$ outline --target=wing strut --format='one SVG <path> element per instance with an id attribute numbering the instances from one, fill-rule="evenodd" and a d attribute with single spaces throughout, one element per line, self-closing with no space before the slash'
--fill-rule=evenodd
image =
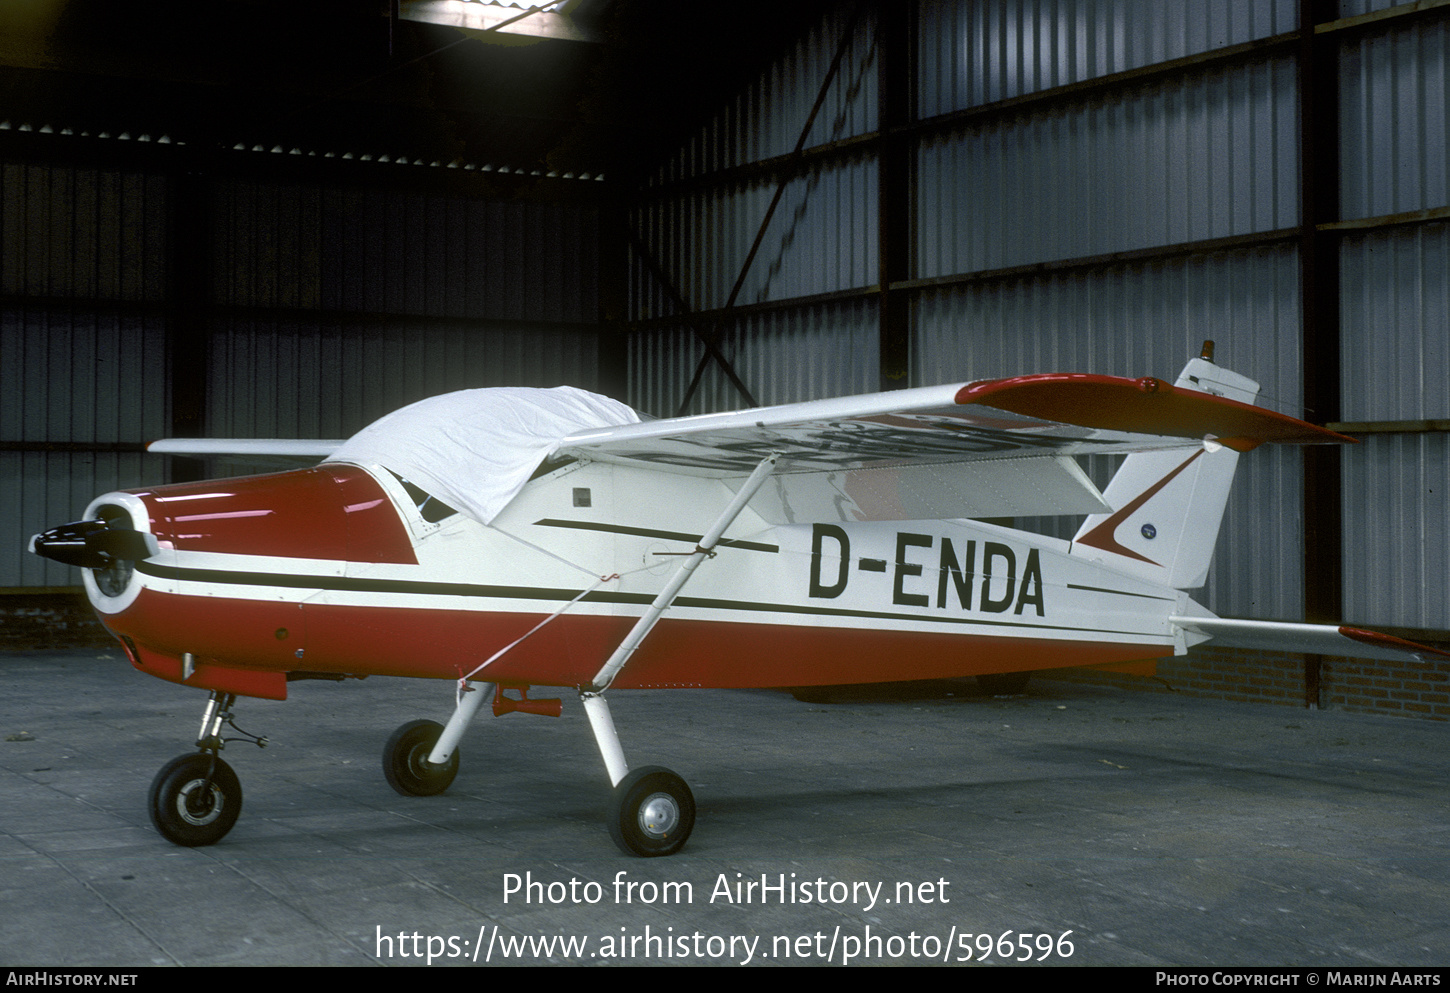
<path id="1" fill-rule="evenodd" d="M 754 495 L 771 475 L 779 455 L 772 454 L 761 461 L 715 522 L 701 539 L 694 552 L 682 561 L 668 582 L 589 684 L 579 690 L 579 694 L 612 783 L 617 786 L 629 771 L 603 694 L 615 677 L 663 614 L 672 604 L 694 571 L 707 556 L 713 555 L 714 546 Z"/>

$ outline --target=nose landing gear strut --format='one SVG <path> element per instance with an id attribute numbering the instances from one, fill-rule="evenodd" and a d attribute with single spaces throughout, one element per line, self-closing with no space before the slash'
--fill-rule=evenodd
<path id="1" fill-rule="evenodd" d="M 248 734 L 234 724 L 230 709 L 235 700 L 235 694 L 212 691 L 202 722 L 197 752 L 179 756 L 163 766 L 152 782 L 148 797 L 148 810 L 153 824 L 162 836 L 180 846 L 195 847 L 213 844 L 225 836 L 237 821 L 242 806 L 242 792 L 238 778 L 232 768 L 217 755 L 227 741 L 248 740 L 264 748 L 268 739 Z M 234 729 L 241 737 L 224 739 L 220 736 L 223 725 Z"/>

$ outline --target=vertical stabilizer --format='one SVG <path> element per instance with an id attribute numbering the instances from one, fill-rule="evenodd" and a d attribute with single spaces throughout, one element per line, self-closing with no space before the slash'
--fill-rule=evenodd
<path id="1" fill-rule="evenodd" d="M 1129 454 L 1103 494 L 1114 513 L 1089 516 L 1074 538 L 1073 554 L 1092 559 L 1112 569 L 1180 589 L 1191 589 L 1204 585 L 1240 453 L 1206 438 L 1197 448 Z M 1204 357 L 1191 359 L 1175 383 L 1175 388 L 1197 390 L 1253 405 L 1260 385 L 1212 363 L 1209 342 Z"/>

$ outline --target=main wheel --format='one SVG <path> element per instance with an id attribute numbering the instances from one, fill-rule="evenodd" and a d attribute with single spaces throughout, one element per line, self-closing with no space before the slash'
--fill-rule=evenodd
<path id="1" fill-rule="evenodd" d="M 611 837 L 624 852 L 642 857 L 666 856 L 675 853 L 684 845 L 692 830 L 695 818 L 695 801 L 689 788 L 682 778 L 666 768 L 651 766 L 632 771 L 615 787 L 609 822 Z"/>
<path id="2" fill-rule="evenodd" d="M 210 845 L 224 837 L 237 821 L 242 806 L 242 793 L 238 778 L 230 766 L 218 757 L 207 753 L 191 753 L 174 759 L 162 767 L 151 784 L 148 799 L 150 817 L 158 832 L 174 844 L 187 847 Z"/>
<path id="3" fill-rule="evenodd" d="M 442 733 L 443 726 L 434 721 L 418 720 L 402 725 L 390 736 L 383 751 L 382 762 L 384 774 L 389 784 L 400 794 L 407 796 L 431 796 L 442 792 L 450 786 L 459 769 L 460 753 L 456 748 L 447 763 L 436 765 L 429 762 L 428 758 Z"/>

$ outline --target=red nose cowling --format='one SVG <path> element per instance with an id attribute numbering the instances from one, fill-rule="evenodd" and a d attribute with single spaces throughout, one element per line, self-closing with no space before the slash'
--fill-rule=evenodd
<path id="1" fill-rule="evenodd" d="M 344 575 L 348 563 L 415 563 L 411 540 L 393 504 L 378 483 L 361 468 L 330 463 L 320 467 L 277 474 L 181 484 L 131 491 L 145 503 L 162 554 L 135 565 L 148 581 L 174 583 L 174 593 L 145 588 L 130 606 L 116 613 L 101 613 L 102 622 L 125 643 L 134 666 L 153 675 L 190 686 L 285 700 L 287 671 L 306 670 L 306 630 L 299 588 L 318 585 L 306 579 L 307 572 Z M 315 561 L 291 565 L 222 556 L 264 556 Z M 198 554 L 168 555 L 166 549 Z"/>

